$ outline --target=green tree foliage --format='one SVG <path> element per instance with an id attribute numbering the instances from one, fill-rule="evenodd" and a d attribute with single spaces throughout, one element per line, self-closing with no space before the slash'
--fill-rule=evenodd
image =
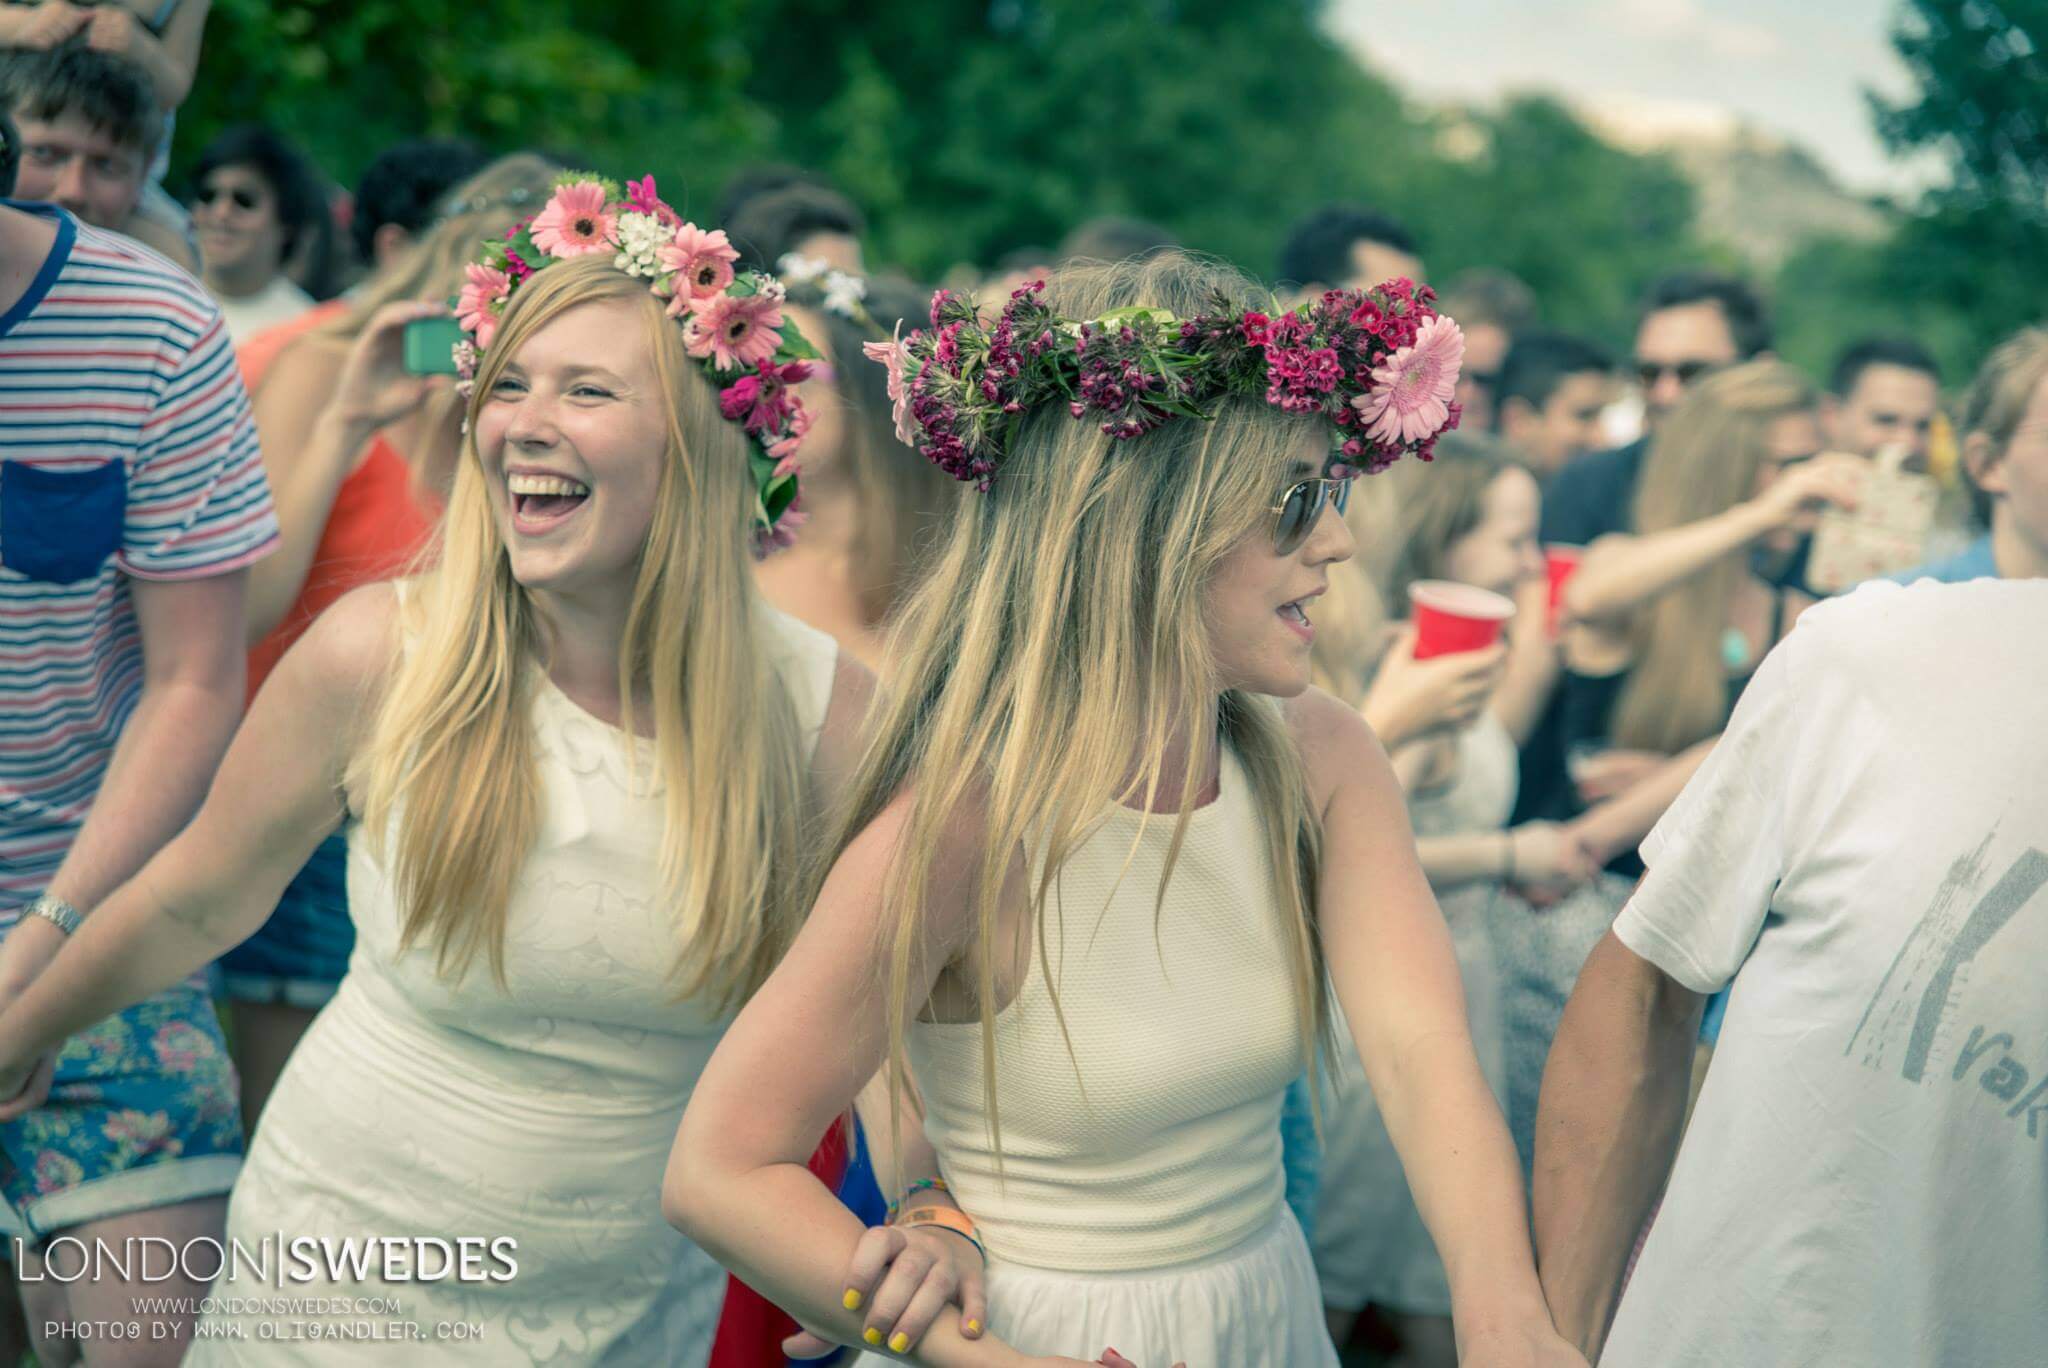
<path id="1" fill-rule="evenodd" d="M 223 124 L 261 116 L 295 137 L 343 185 L 382 147 L 405 136 L 463 133 L 494 147 L 539 146 L 609 169 L 651 168 L 683 207 L 707 206 L 724 176 L 750 160 L 785 160 L 826 170 L 871 216 L 874 256 L 928 277 L 1029 244 L 1051 245 L 1084 219 L 1109 213 L 1155 220 L 1191 246 L 1270 274 L 1289 223 L 1334 199 L 1372 203 L 1412 223 L 1439 279 L 1469 264 L 1500 263 L 1527 277 L 1576 326 L 1614 325 L 1647 274 L 1676 255 L 1692 255 L 1690 192 L 1670 167 L 1601 144 L 1556 103 L 1525 99 L 1460 131 L 1414 109 L 1324 34 L 1312 0 L 1144 0 L 1109 8 L 1084 0 L 1001 0 L 989 5 L 854 4 L 844 0 L 660 0 L 628 7 L 573 5 L 561 0 L 216 0 L 198 86 L 181 119 L 179 153 L 188 159 Z"/>
<path id="2" fill-rule="evenodd" d="M 1954 169 L 1954 187 L 1946 198 L 2001 206 L 2022 217 L 2048 218 L 2048 65 L 2038 45 L 2048 39 L 2048 0 L 1909 0 L 1893 29 L 1893 45 L 1916 82 L 1912 98 L 1897 102 L 1870 97 L 1880 134 L 1891 147 L 1903 150 L 1933 149 L 1945 155 Z"/>
<path id="3" fill-rule="evenodd" d="M 1700 261 L 1710 254 L 1693 232 L 1694 198 L 1688 182 L 1663 159 L 1626 153 L 1599 139 L 1554 100 L 1526 97 L 1509 101 L 1504 108 L 1439 127 L 1435 144 L 1450 151 L 1426 177 L 1429 216 L 1419 224 L 1428 234 L 1432 269 L 1441 277 L 1469 265 L 1496 265 L 1513 272 L 1533 288 L 1553 324 L 1625 341 L 1636 297 L 1650 279 L 1675 264 Z"/>
<path id="4" fill-rule="evenodd" d="M 1602 142 L 1555 101 L 1522 97 L 1494 110 L 1449 115 L 1420 111 L 1326 36 L 1319 0 L 1125 0 L 991 0 L 961 5 L 843 0 L 647 0 L 621 6 L 527 0 L 214 0 L 200 78 L 180 120 L 178 152 L 187 159 L 223 124 L 263 117 L 301 142 L 339 183 L 350 184 L 377 150 L 403 137 L 461 133 L 498 149 L 534 145 L 612 172 L 652 170 L 679 207 L 704 214 L 727 175 L 747 162 L 786 160 L 830 173 L 869 213 L 872 257 L 929 279 L 1027 244 L 1050 246 L 1083 219 L 1109 213 L 1155 220 L 1189 245 L 1270 275 L 1289 223 L 1316 205 L 1341 199 L 1375 205 L 1411 223 L 1436 281 L 1474 264 L 1502 265 L 1532 284 L 1552 321 L 1626 344 L 1636 294 L 1657 271 L 1684 261 L 1741 264 L 1696 236 L 1691 187 L 1671 164 Z M 1930 341 L 1958 379 L 2001 332 L 2035 314 L 2048 231 L 2048 89 L 2038 52 L 2048 37 L 2048 0 L 1909 0 L 1894 40 L 1918 83 L 1914 99 L 1873 109 L 1883 133 L 1901 150 L 1942 147 L 1955 164 L 1957 189 L 1900 218 L 1887 241 L 1817 244 L 1793 256 L 1775 283 L 1786 354 L 1817 370 L 1857 331 L 1910 331 Z"/>
<path id="5" fill-rule="evenodd" d="M 1878 132 L 1899 153 L 1934 150 L 1948 161 L 1953 179 L 1900 219 L 1890 237 L 1875 244 L 1812 243 L 1787 262 L 1777 293 L 1787 302 L 1784 343 L 1788 356 L 1818 370 L 1845 340 L 1865 332 L 1908 332 L 1926 343 L 1942 362 L 1948 387 L 1960 387 L 1986 352 L 2008 333 L 2041 319 L 2048 274 L 2048 72 L 2040 52 L 2048 40 L 2048 0 L 1908 0 L 1894 24 L 1892 43 L 1914 79 L 1913 94 L 1899 101 L 1870 97 Z"/>
<path id="6" fill-rule="evenodd" d="M 776 116 L 743 93 L 761 40 L 747 0 L 654 0 L 625 7 L 550 0 L 215 0 L 208 23 L 198 81 L 180 117 L 177 154 L 187 161 L 223 126 L 247 120 L 268 121 L 302 145 L 328 174 L 347 186 L 383 147 L 408 137 L 462 135 L 494 148 L 537 147 L 601 165 L 655 169 L 663 182 L 710 197 L 728 166 L 772 152 L 777 138 Z"/>

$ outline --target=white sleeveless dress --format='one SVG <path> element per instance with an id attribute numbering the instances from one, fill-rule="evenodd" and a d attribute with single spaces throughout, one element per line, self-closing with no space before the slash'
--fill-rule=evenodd
<path id="1" fill-rule="evenodd" d="M 1113 807 L 1065 865 L 1045 913 L 1047 948 L 995 1025 L 1003 1172 L 999 1177 L 985 1125 L 980 1025 L 917 1023 L 909 1033 L 908 1052 L 928 1109 L 926 1131 L 954 1196 L 976 1220 L 988 1251 L 989 1332 L 1024 1352 L 1094 1359 L 1110 1346 L 1147 1368 L 1185 1361 L 1193 1368 L 1335 1368 L 1308 1248 L 1285 1202 L 1278 1120 L 1284 1091 L 1303 1066 L 1288 954 L 1259 815 L 1240 764 L 1225 751 L 1219 799 L 1196 812 L 1161 909 L 1157 896 L 1175 817 Z M 1074 1053 L 1069 1056 L 1048 990 L 1056 986 Z"/>
<path id="2" fill-rule="evenodd" d="M 1339 1029 L 1339 1062 L 1323 1095 L 1324 1157 L 1314 1234 L 1315 1261 L 1326 1301 L 1333 1307 L 1356 1311 L 1369 1303 L 1412 1314 L 1450 1314 L 1450 1292 L 1440 1258 L 1422 1220 L 1348 1031 Z M 1483 1074 L 1500 1098 L 1505 1089 L 1500 975 L 1495 942 L 1499 919 L 1530 916 L 1526 905 L 1498 884 L 1476 881 L 1438 895 L 1463 981 L 1470 1029 Z M 1414 833 L 1423 838 L 1501 830 L 1513 809 L 1518 783 L 1518 752 L 1505 726 L 1489 711 L 1458 737 L 1458 771 L 1443 792 L 1412 796 L 1408 805 Z"/>
<path id="3" fill-rule="evenodd" d="M 228 1235 L 254 1251 L 260 1242 L 478 1237 L 516 1241 L 500 1258 L 480 1249 L 468 1278 L 388 1279 L 380 1267 L 299 1281 L 294 1260 L 222 1273 L 189 1364 L 332 1365 L 377 1361 L 491 1365 L 703 1365 L 723 1300 L 724 1271 L 662 1218 L 660 1186 L 681 1113 L 730 1017 L 675 998 L 670 975 L 684 932 L 656 893 L 663 813 L 653 747 L 582 711 L 537 670 L 533 707 L 542 798 L 541 833 L 516 882 L 508 913 L 503 989 L 481 963 L 458 983 L 437 975 L 431 950 L 398 951 L 399 916 L 388 872 L 351 830 L 348 899 L 358 938 L 346 976 L 293 1055 L 257 1131 L 228 1213 Z M 764 608 L 766 636 L 811 745 L 829 702 L 837 649 L 831 638 Z M 342 1313 L 307 1314 L 281 1298 L 349 1298 Z M 387 1342 L 309 1336 L 354 1324 Z M 445 1256 L 429 1247 L 421 1271 L 438 1269 Z M 627 746 L 640 747 L 638 771 L 628 779 Z"/>

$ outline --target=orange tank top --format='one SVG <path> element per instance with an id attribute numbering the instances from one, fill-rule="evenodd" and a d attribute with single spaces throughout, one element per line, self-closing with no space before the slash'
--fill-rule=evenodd
<path id="1" fill-rule="evenodd" d="M 247 696 L 251 701 L 270 670 L 320 613 L 352 588 L 398 575 L 427 543 L 440 514 L 440 500 L 414 487 L 410 468 L 395 448 L 380 434 L 372 440 L 365 456 L 340 485 L 298 597 L 279 624 L 249 653 Z"/>
<path id="2" fill-rule="evenodd" d="M 351 305 L 347 300 L 338 298 L 317 305 L 293 318 L 259 332 L 236 348 L 236 359 L 246 389 L 252 396 L 271 365 L 291 342 L 321 325 L 346 313 Z"/>

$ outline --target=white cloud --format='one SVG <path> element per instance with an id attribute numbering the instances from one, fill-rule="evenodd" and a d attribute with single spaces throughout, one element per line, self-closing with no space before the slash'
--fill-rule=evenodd
<path id="1" fill-rule="evenodd" d="M 1653 41 L 1688 47 L 1717 57 L 1746 62 L 1769 61 L 1785 54 L 1785 46 L 1776 32 L 1760 24 L 1708 12 L 1698 0 L 1607 0 L 1599 17 L 1628 32 Z"/>

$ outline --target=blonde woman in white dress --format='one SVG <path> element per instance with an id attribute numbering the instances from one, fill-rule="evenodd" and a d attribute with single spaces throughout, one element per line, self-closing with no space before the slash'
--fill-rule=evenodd
<path id="1" fill-rule="evenodd" d="M 702 1365 L 725 1287 L 723 1270 L 662 1220 L 656 1193 L 684 1102 L 731 1015 L 782 953 L 801 914 L 800 835 L 847 754 L 868 685 L 828 639 L 761 604 L 748 569 L 764 506 L 755 438 L 721 416 L 719 392 L 663 298 L 604 251 L 550 260 L 513 294 L 478 300 L 491 323 L 467 414 L 469 436 L 433 568 L 411 582 L 358 589 L 321 618 L 286 657 L 243 725 L 193 826 L 96 911 L 32 987 L 0 1016 L 0 1083 L 10 1095 L 51 1043 L 207 963 L 252 931 L 315 844 L 344 826 L 357 945 L 348 974 L 284 1070 L 232 1199 L 227 1234 L 254 1252 L 267 1241 L 446 1241 L 305 1279 L 285 1258 L 224 1272 L 188 1362 L 323 1365 L 365 1362 Z M 357 354 L 398 389 L 398 326 L 425 309 L 384 315 Z M 345 1298 L 341 1316 L 264 1310 L 264 1297 Z M 398 1325 L 375 1345 L 335 1336 L 347 1324 Z"/>
<path id="2" fill-rule="evenodd" d="M 1307 1247 L 1284 1203 L 1278 1114 L 1326 1019 L 1325 966 L 1447 1269 L 1466 1363 L 1486 1368 L 1584 1365 L 1554 1333 L 1533 1272 L 1519 1170 L 1501 1115 L 1475 1058 L 1450 939 L 1418 865 L 1398 783 L 1356 710 L 1308 688 L 1312 601 L 1353 544 L 1340 516 L 1344 471 L 1374 401 L 1355 332 L 1327 358 L 1305 323 L 1267 318 L 1235 274 L 1178 254 L 1063 272 L 1049 283 L 1049 318 L 1029 299 L 978 325 L 942 298 L 931 334 L 895 354 L 905 414 L 936 461 L 989 489 L 972 497 L 905 615 L 884 704 L 833 844 L 837 859 L 791 952 L 725 1037 L 687 1109 L 663 1195 L 674 1220 L 730 1266 L 822 1334 L 928 1364 L 1069 1364 L 1118 1354 L 1142 1368 L 1336 1365 Z M 951 1224 L 968 1265 L 987 1250 L 986 1317 L 944 1304 L 946 1280 L 872 1278 L 875 1244 L 802 1167 L 812 1136 L 887 1058 L 914 1076 L 938 1170 L 965 1217 L 916 1192 L 917 1222 Z M 1405 402 L 1441 391 L 1434 425 L 1396 429 L 1410 448 L 1442 421 L 1460 345 L 1449 323 L 1422 323 L 1411 349 L 1381 360 Z M 1192 337 L 1209 350 L 1176 408 L 1105 408 L 1177 385 L 1156 360 Z M 1316 338 L 1427 300 L 1400 292 L 1321 303 Z M 1039 384 L 1045 351 L 1105 336 L 1124 358 Z M 1015 374 L 977 339 L 1003 330 L 1022 356 Z M 947 370 L 972 341 L 971 394 Z"/>

